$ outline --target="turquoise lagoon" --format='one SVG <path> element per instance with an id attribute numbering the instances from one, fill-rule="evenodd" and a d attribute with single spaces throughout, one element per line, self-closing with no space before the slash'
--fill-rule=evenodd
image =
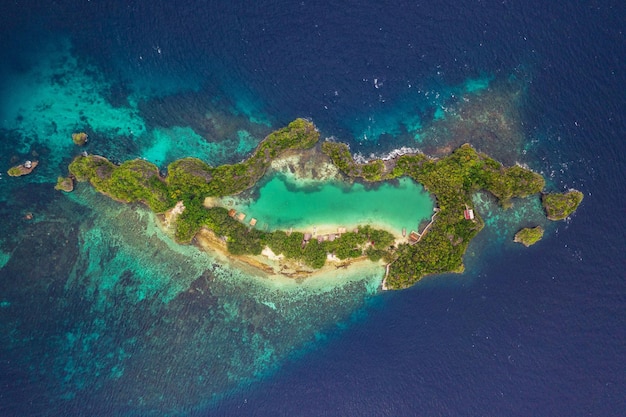
<path id="1" fill-rule="evenodd" d="M 40 415 L 83 415 L 87 404 L 107 404 L 107 415 L 170 415 L 207 407 L 252 382 L 273 375 L 284 362 L 317 349 L 327 338 L 367 316 L 372 307 L 390 298 L 376 297 L 385 271 L 377 264 L 365 262 L 358 266 L 326 272 L 302 281 L 280 276 L 268 277 L 225 260 L 217 253 L 205 253 L 193 246 L 178 245 L 158 228 L 154 215 L 142 206 L 116 203 L 82 183 L 68 196 L 52 190 L 57 177 L 64 174 L 72 156 L 83 150 L 118 161 L 142 157 L 164 168 L 170 160 L 193 155 L 214 166 L 244 157 L 269 130 L 261 116 L 247 120 L 258 111 L 253 100 L 234 106 L 244 117 L 217 105 L 183 120 L 175 116 L 153 126 L 145 121 L 160 117 L 137 104 L 148 99 L 137 92 L 127 98 L 127 104 L 112 106 L 106 99 L 112 86 L 103 73 L 73 54 L 70 41 L 55 43 L 36 55 L 30 70 L 6 75 L 0 107 L 0 128 L 16 135 L 2 142 L 7 170 L 10 156 L 27 159 L 36 149 L 43 163 L 32 176 L 0 180 L 3 219 L 0 258 L 0 344 L 5 361 L 24 371 L 24 379 L 16 385 L 47 410 Z M 325 233 L 324 225 L 352 227 L 366 222 L 399 234 L 403 228 L 412 230 L 431 216 L 435 200 L 420 185 L 407 178 L 379 184 L 304 181 L 285 174 L 271 174 L 244 198 L 236 197 L 224 202 L 258 220 L 257 227 L 272 229 L 300 229 Z M 366 121 L 356 129 L 372 139 L 384 133 L 405 132 L 410 136 L 424 134 L 424 145 L 431 138 L 450 138 L 439 124 L 428 131 L 428 120 L 419 120 L 420 99 L 408 97 L 397 107 L 382 107 L 374 114 L 346 119 Z M 80 151 L 71 141 L 72 131 L 87 130 L 91 139 Z M 445 105 L 442 94 L 421 92 L 430 107 Z M 218 126 L 201 136 L 189 123 L 203 127 L 209 119 Z M 494 234 L 481 236 L 485 245 L 495 245 Z M 36 214 L 33 223 L 21 220 L 25 212 Z M 399 144 L 414 145 L 414 141 L 400 138 Z M 500 229 L 500 223 L 487 224 L 487 228 Z M 497 206 L 490 217 L 500 216 Z M 181 96 L 179 105 L 192 97 Z M 455 122 L 448 112 L 444 119 Z"/>
<path id="2" fill-rule="evenodd" d="M 258 194 L 253 198 L 231 197 L 223 199 L 222 204 L 246 214 L 245 222 L 253 218 L 258 220 L 257 227 L 268 230 L 289 229 L 313 231 L 316 227 L 318 233 L 333 232 L 337 226 L 352 228 L 359 225 L 368 224 L 383 228 L 395 234 L 400 234 L 405 227 L 408 231 L 417 229 L 421 221 L 432 217 L 434 206 L 434 201 L 421 185 L 408 178 L 403 178 L 374 185 L 333 181 L 322 182 L 296 179 L 294 176 L 276 173 L 269 176 L 267 181 L 256 190 Z"/>

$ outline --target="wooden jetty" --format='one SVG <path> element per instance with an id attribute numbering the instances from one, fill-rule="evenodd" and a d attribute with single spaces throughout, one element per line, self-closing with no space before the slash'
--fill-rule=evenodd
<path id="1" fill-rule="evenodd" d="M 414 231 L 411 231 L 408 238 L 410 243 L 416 243 L 420 240 L 421 236 L 418 232 Z"/>

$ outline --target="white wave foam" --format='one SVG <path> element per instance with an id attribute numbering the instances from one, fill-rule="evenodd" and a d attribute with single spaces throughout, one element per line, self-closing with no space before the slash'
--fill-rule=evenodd
<path id="1" fill-rule="evenodd" d="M 394 149 L 387 153 L 379 154 L 377 155 L 373 153 L 367 159 L 362 153 L 357 153 L 353 155 L 353 159 L 358 163 L 367 163 L 373 160 L 380 159 L 386 161 L 394 159 L 399 157 L 403 155 L 421 153 L 420 148 L 413 148 L 404 146 L 399 148 Z"/>
<path id="2" fill-rule="evenodd" d="M 394 149 L 386 153 L 379 154 L 371 153 L 368 159 L 361 153 L 357 153 L 353 154 L 353 160 L 358 163 L 367 163 L 372 160 L 380 159 L 386 161 L 396 158 L 403 155 L 412 154 L 422 153 L 420 149 L 405 146 L 398 148 Z M 338 142 L 339 140 L 334 136 L 325 137 L 325 141 L 332 142 Z M 350 145 L 346 143 L 346 144 L 350 150 Z"/>

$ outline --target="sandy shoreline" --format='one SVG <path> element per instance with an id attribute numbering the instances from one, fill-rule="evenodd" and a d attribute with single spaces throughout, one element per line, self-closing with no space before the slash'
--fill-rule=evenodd
<path id="1" fill-rule="evenodd" d="M 255 228 L 266 231 L 282 230 L 286 232 L 298 232 L 311 234 L 313 239 L 324 236 L 328 239 L 331 235 L 354 231 L 359 225 L 363 226 L 367 225 L 373 228 L 387 231 L 395 237 L 395 245 L 408 242 L 408 236 L 412 230 L 417 230 L 428 219 L 422 219 L 421 222 L 404 226 L 385 222 L 385 218 L 377 218 L 360 221 L 353 220 L 333 222 L 332 216 L 326 221 L 318 222 L 313 219 L 305 219 L 298 224 L 290 225 L 283 225 L 279 228 L 269 227 L 263 218 L 250 213 L 246 208 L 250 203 L 251 197 L 247 194 L 222 197 L 206 197 L 203 205 L 208 208 L 215 207 L 223 207 L 227 209 L 234 209 L 238 213 L 243 213 L 245 217 L 242 223 L 248 225 L 253 218 L 257 222 Z M 316 147 L 311 149 L 291 151 L 272 161 L 272 165 L 265 176 L 279 172 L 300 182 L 312 182 L 317 184 L 332 181 L 350 182 L 350 179 L 344 178 L 328 157 Z M 401 236 L 404 230 L 406 236 Z"/>
<path id="2" fill-rule="evenodd" d="M 203 227 L 194 238 L 194 243 L 203 250 L 213 254 L 217 254 L 246 269 L 252 268 L 255 272 L 273 276 L 279 275 L 290 278 L 296 279 L 307 278 L 326 274 L 360 264 L 370 262 L 366 256 L 344 260 L 328 260 L 324 267 L 317 269 L 313 269 L 299 262 L 284 259 L 282 255 L 277 256 L 267 248 L 264 250 L 265 254 L 256 256 L 250 255 L 233 255 L 228 252 L 226 243 L 211 231 Z"/>
<path id="3" fill-rule="evenodd" d="M 333 224 L 319 224 L 315 226 L 303 228 L 295 227 L 291 230 L 304 233 L 311 233 L 313 238 L 317 238 L 319 236 L 334 234 L 339 234 L 341 229 L 345 229 L 345 232 L 353 232 L 359 225 L 348 226 Z M 381 222 L 370 222 L 368 223 L 362 223 L 361 226 L 368 226 L 373 229 L 384 230 L 390 233 L 394 236 L 394 245 L 396 246 L 401 243 L 407 243 L 410 230 L 407 230 L 407 237 L 404 237 L 396 232 L 394 228 L 384 224 Z"/>
<path id="4" fill-rule="evenodd" d="M 273 276 L 280 276 L 295 279 L 302 279 L 311 277 L 331 274 L 361 265 L 371 264 L 366 255 L 356 258 L 341 260 L 329 254 L 325 265 L 319 269 L 313 269 L 301 262 L 287 259 L 281 254 L 277 255 L 268 247 L 264 248 L 261 255 L 234 255 L 228 252 L 227 243 L 208 229 L 203 227 L 194 237 L 192 241 L 197 247 L 206 252 L 218 256 L 226 261 L 233 263 L 237 267 L 256 275 Z M 312 233 L 314 239 L 320 236 L 336 234 L 345 229 L 346 233 L 355 229 L 331 224 L 321 224 L 312 228 L 292 229 L 303 233 Z M 184 210 L 184 206 L 180 202 L 172 209 L 158 217 L 162 230 L 172 238 L 173 232 L 172 228 L 177 216 Z M 395 245 L 406 242 L 407 238 L 393 233 L 395 237 Z M 368 225 L 371 227 L 391 231 L 389 226 L 374 223 Z M 219 205 L 219 199 L 212 198 L 205 202 L 206 206 Z M 381 273 L 385 269 L 381 263 Z"/>
<path id="5" fill-rule="evenodd" d="M 226 242 L 206 228 L 202 228 L 194 237 L 193 242 L 197 247 L 211 254 L 215 254 L 233 264 L 237 267 L 253 273 L 268 276 L 280 276 L 295 279 L 301 279 L 321 275 L 330 275 L 334 273 L 361 265 L 376 266 L 365 256 L 353 259 L 341 260 L 329 254 L 325 266 L 319 269 L 313 269 L 301 262 L 287 259 L 282 255 L 276 255 L 268 247 L 264 248 L 261 255 L 234 255 L 228 252 Z M 329 158 L 316 149 L 302 151 L 290 152 L 274 161 L 270 170 L 292 176 L 301 181 L 306 179 L 315 182 L 334 180 L 341 178 L 335 166 L 330 162 Z M 310 233 L 313 239 L 332 239 L 331 236 L 354 231 L 360 224 L 345 224 L 319 223 L 319 224 L 288 228 L 285 232 L 293 232 Z M 410 229 L 406 231 L 407 236 L 403 237 L 399 230 L 383 222 L 364 222 L 360 225 L 367 225 L 373 228 L 387 231 L 393 234 L 395 246 L 407 242 Z M 204 206 L 208 208 L 219 206 L 229 209 L 235 207 L 240 196 L 220 197 L 207 197 L 204 201 Z M 178 205 L 162 217 L 162 227 L 171 232 L 171 228 L 176 218 L 183 210 L 182 203 Z M 381 274 L 384 274 L 384 265 L 380 264 Z M 249 221 L 247 217 L 243 222 L 247 226 Z"/>

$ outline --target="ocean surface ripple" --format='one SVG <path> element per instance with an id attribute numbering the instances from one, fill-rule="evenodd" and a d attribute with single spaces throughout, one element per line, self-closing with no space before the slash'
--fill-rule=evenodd
<path id="1" fill-rule="evenodd" d="M 32 0 L 3 5 L 0 30 L 0 415 L 5 416 L 473 416 L 623 416 L 626 412 L 626 302 L 624 193 L 626 141 L 624 3 L 610 0 L 599 4 L 567 4 L 443 1 L 436 4 L 363 2 L 213 1 L 174 2 L 133 0 L 122 3 Z M 382 268 L 374 263 L 306 280 L 267 277 L 234 261 L 171 241 L 146 207 L 116 203 L 82 183 L 71 195 L 53 190 L 58 176 L 66 176 L 68 163 L 83 150 L 118 162 L 144 157 L 165 172 L 170 161 L 190 155 L 214 165 L 242 161 L 269 132 L 300 116 L 312 119 L 325 137 L 348 143 L 356 159 L 389 158 L 418 149 L 436 158 L 467 142 L 507 164 L 522 163 L 545 176 L 550 190 L 580 189 L 586 200 L 572 217 L 562 222 L 546 221 L 538 196 L 514 202 L 512 209 L 503 210 L 487 194 L 475 194 L 474 203 L 487 224 L 466 253 L 466 273 L 427 278 L 405 292 L 381 293 Z M 511 241 L 518 228 L 540 224 L 547 230 L 543 240 L 527 250 Z M 28 159 L 41 161 L 32 175 L 10 179 L 7 169 Z M 82 150 L 71 143 L 72 132 L 88 132 L 89 140 Z M 390 196 L 401 182 L 376 191 Z M 424 211 L 431 211 L 429 198 L 424 195 Z M 429 217 L 416 211 L 406 218 Z"/>

